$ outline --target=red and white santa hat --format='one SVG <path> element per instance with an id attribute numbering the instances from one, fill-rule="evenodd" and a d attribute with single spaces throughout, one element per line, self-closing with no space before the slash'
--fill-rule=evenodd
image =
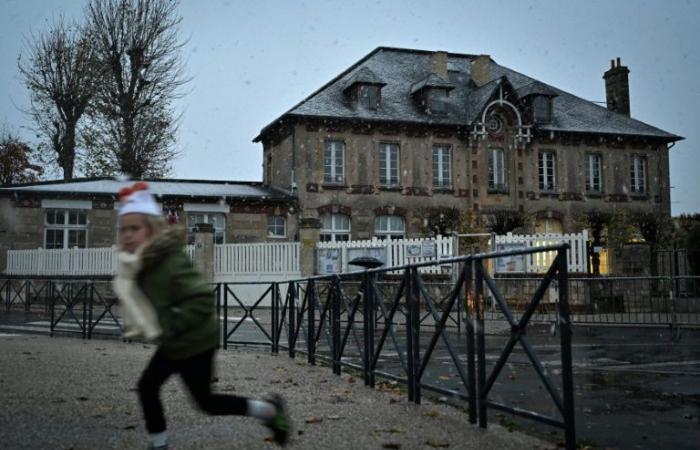
<path id="1" fill-rule="evenodd" d="M 131 186 L 122 188 L 119 192 L 119 196 L 120 206 L 118 214 L 120 216 L 137 213 L 154 216 L 159 216 L 162 214 L 161 207 L 156 203 L 155 199 L 148 189 L 148 184 L 144 182 L 138 182 Z"/>

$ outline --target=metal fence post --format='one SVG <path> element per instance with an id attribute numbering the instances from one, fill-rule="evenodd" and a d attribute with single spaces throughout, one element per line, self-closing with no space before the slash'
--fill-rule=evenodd
<path id="1" fill-rule="evenodd" d="M 408 397 L 409 401 L 415 401 L 415 383 L 414 378 L 416 373 L 413 348 L 414 342 L 412 336 L 413 320 L 412 309 L 413 297 L 415 293 L 413 287 L 411 275 L 411 269 L 407 268 L 404 273 L 406 290 L 406 306 L 407 310 L 406 319 L 406 340 L 407 362 L 407 383 Z"/>
<path id="2" fill-rule="evenodd" d="M 223 290 L 224 297 L 223 316 L 224 331 L 222 339 L 223 339 L 223 348 L 226 349 L 228 348 L 228 287 L 227 283 L 221 283 L 221 287 Z"/>
<path id="3" fill-rule="evenodd" d="M 419 339 L 420 327 L 419 294 L 417 282 L 417 267 L 406 268 L 407 304 L 408 311 L 407 318 L 407 359 L 409 400 L 419 404 L 421 399 L 420 386 L 420 381 L 418 378 L 418 373 L 420 365 L 420 356 Z"/>
<path id="4" fill-rule="evenodd" d="M 277 319 L 279 304 L 279 287 L 277 282 L 273 282 L 271 287 L 272 291 L 271 318 L 271 332 L 272 342 L 271 351 L 273 354 L 277 354 L 279 350 L 278 346 L 279 342 L 279 331 L 277 325 Z"/>
<path id="5" fill-rule="evenodd" d="M 485 384 L 486 378 L 485 343 L 484 316 L 484 274 L 483 259 L 477 259 L 476 264 L 476 273 L 475 286 L 476 292 L 475 305 L 475 319 L 477 355 L 477 373 L 478 419 L 479 427 L 483 428 L 487 428 L 487 416 Z"/>
<path id="6" fill-rule="evenodd" d="M 372 312 L 373 304 L 372 297 L 373 293 L 370 284 L 370 276 L 366 269 L 363 275 L 362 291 L 363 311 L 363 342 L 364 346 L 363 357 L 363 372 L 365 385 L 374 387 L 374 378 L 371 373 L 371 359 L 374 354 L 373 331 L 372 320 L 373 322 Z"/>
<path id="7" fill-rule="evenodd" d="M 295 352 L 294 348 L 296 344 L 295 329 L 296 303 L 296 293 L 297 285 L 290 282 L 288 293 L 288 337 L 288 351 L 290 359 L 295 357 Z"/>
<path id="8" fill-rule="evenodd" d="M 574 405 L 574 390 L 572 364 L 571 342 L 572 336 L 569 299 L 567 255 L 567 247 L 565 246 L 558 250 L 557 255 L 558 267 L 559 300 L 561 348 L 562 368 L 563 410 L 565 429 L 565 438 L 567 450 L 575 450 L 576 444 Z"/>
<path id="9" fill-rule="evenodd" d="M 49 280 L 48 283 L 49 296 L 50 308 L 50 336 L 53 337 L 54 333 L 55 306 L 54 291 L 55 287 L 52 281 Z"/>
<path id="10" fill-rule="evenodd" d="M 93 317 L 94 295 L 94 291 L 95 289 L 94 282 L 92 282 L 90 288 L 90 293 L 88 313 L 88 317 L 87 338 L 90 339 L 92 338 L 92 325 Z"/>
<path id="11" fill-rule="evenodd" d="M 341 359 L 340 349 L 341 345 L 341 331 L 340 308 L 341 295 L 340 288 L 340 281 L 337 276 L 333 281 L 333 294 L 331 297 L 331 313 L 332 317 L 331 321 L 332 347 L 333 363 L 332 361 L 333 374 L 340 375 L 341 371 L 340 359 Z"/>
<path id="12" fill-rule="evenodd" d="M 309 364 L 315 365 L 315 322 L 316 290 L 316 285 L 314 280 L 309 280 L 307 287 L 308 306 L 307 307 L 307 352 L 308 350 L 307 359 Z"/>
<path id="13" fill-rule="evenodd" d="M 468 385 L 468 406 L 469 422 L 473 424 L 477 422 L 477 394 L 476 379 L 475 356 L 475 341 L 474 324 L 475 322 L 473 285 L 474 267 L 471 259 L 464 263 L 465 278 L 465 283 L 466 341 L 467 355 Z"/>

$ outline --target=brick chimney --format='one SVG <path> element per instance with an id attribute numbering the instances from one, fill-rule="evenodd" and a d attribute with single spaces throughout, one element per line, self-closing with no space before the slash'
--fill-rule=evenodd
<path id="1" fill-rule="evenodd" d="M 630 107 L 629 88 L 628 75 L 630 71 L 626 66 L 622 66 L 619 56 L 616 60 L 611 60 L 611 68 L 603 74 L 605 82 L 607 109 L 630 116 Z"/>
<path id="2" fill-rule="evenodd" d="M 431 72 L 438 75 L 444 79 L 448 79 L 447 58 L 448 60 L 447 52 L 443 51 L 437 51 L 432 54 L 431 61 Z"/>
<path id="3" fill-rule="evenodd" d="M 490 67 L 490 59 L 489 55 L 480 55 L 471 61 L 471 77 L 473 81 L 478 87 L 482 86 L 487 83 L 491 80 Z"/>

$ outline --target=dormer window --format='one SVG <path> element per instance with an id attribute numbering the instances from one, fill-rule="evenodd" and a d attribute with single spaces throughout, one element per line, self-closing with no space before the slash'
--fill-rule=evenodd
<path id="1" fill-rule="evenodd" d="M 532 97 L 532 115 L 534 122 L 539 123 L 550 123 L 552 119 L 552 98 L 548 96 L 537 95 Z"/>
<path id="2" fill-rule="evenodd" d="M 439 115 L 446 115 L 448 112 L 448 94 L 450 90 L 454 89 L 454 84 L 442 78 L 436 74 L 431 73 L 425 78 L 415 83 L 411 88 L 410 93 L 418 107 L 428 114 Z"/>
<path id="3" fill-rule="evenodd" d="M 448 102 L 447 104 L 448 93 L 447 89 L 440 89 L 434 88 L 429 90 L 428 99 L 428 111 L 432 114 L 436 114 L 443 115 L 447 114 L 448 110 Z"/>
<path id="4" fill-rule="evenodd" d="M 365 108 L 372 110 L 378 109 L 380 104 L 380 86 L 376 85 L 362 84 L 358 86 L 358 98 L 359 104 Z"/>
<path id="5" fill-rule="evenodd" d="M 373 111 L 378 109 L 381 104 L 381 88 L 386 85 L 376 74 L 367 67 L 362 67 L 348 79 L 343 90 L 344 95 L 353 103 L 353 106 Z"/>

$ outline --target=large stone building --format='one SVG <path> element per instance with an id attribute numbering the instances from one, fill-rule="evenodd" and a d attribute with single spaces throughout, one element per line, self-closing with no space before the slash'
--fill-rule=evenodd
<path id="1" fill-rule="evenodd" d="M 483 216 L 498 211 L 522 211 L 535 219 L 531 231 L 566 232 L 573 228 L 575 214 L 595 209 L 625 208 L 670 214 L 669 148 L 682 138 L 631 118 L 627 69 L 617 59 L 604 74 L 607 109 L 505 67 L 485 55 L 470 55 L 379 47 L 265 127 L 254 140 L 263 144 L 264 184 L 287 191 L 299 201 L 301 229 L 318 230 L 301 235 L 324 240 L 342 240 L 389 236 L 413 237 L 426 234 L 427 217 L 435 210 L 472 211 Z"/>

